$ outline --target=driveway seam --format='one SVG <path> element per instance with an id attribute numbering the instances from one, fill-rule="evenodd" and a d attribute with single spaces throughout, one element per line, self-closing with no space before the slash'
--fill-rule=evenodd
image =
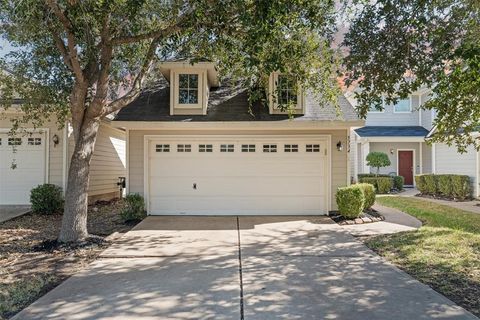
<path id="1" fill-rule="evenodd" d="M 240 295 L 240 320 L 244 320 L 244 307 L 243 288 L 243 284 L 242 263 L 241 246 L 240 229 L 239 222 L 239 218 L 238 216 L 236 217 L 237 223 L 237 227 L 238 245 L 238 249 L 239 269 L 239 275 Z"/>

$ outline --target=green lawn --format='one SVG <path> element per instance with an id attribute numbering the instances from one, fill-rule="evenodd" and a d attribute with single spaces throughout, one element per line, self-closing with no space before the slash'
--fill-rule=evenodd
<path id="1" fill-rule="evenodd" d="M 377 203 L 382 205 L 396 208 L 418 218 L 423 222 L 424 226 L 417 231 L 407 232 L 391 235 L 373 237 L 366 240 L 366 245 L 422 282 L 427 284 L 476 315 L 480 317 L 480 215 L 415 198 L 387 197 L 377 197 Z"/>

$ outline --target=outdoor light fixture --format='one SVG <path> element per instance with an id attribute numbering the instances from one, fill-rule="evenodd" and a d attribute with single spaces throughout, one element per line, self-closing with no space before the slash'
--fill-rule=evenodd
<path id="1" fill-rule="evenodd" d="M 336 145 L 338 151 L 342 151 L 343 149 L 343 145 L 341 141 L 338 141 Z"/>
<path id="2" fill-rule="evenodd" d="M 391 152 L 389 153 L 393 155 L 394 153 L 394 149 L 392 148 L 391 147 L 389 151 Z"/>
<path id="3" fill-rule="evenodd" d="M 54 146 L 58 145 L 59 143 L 59 138 L 57 134 L 54 134 L 52 138 L 52 140 L 54 144 Z"/>

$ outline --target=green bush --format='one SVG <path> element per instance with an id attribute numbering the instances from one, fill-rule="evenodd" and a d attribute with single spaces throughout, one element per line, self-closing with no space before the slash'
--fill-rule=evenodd
<path id="1" fill-rule="evenodd" d="M 460 200 L 464 200 L 471 197 L 472 191 L 470 179 L 470 177 L 465 175 L 451 175 L 452 191 L 453 189 L 452 194 L 454 198 Z"/>
<path id="2" fill-rule="evenodd" d="M 336 201 L 338 208 L 340 214 L 344 217 L 350 219 L 359 217 L 363 211 L 365 202 L 365 197 L 361 189 L 357 185 L 352 185 L 352 186 L 340 188 L 337 189 L 336 197 Z"/>
<path id="3" fill-rule="evenodd" d="M 360 184 L 356 184 L 355 186 L 359 187 L 362 191 L 365 198 L 364 206 L 364 210 L 366 210 L 370 208 L 374 205 L 376 196 L 375 189 L 374 185 L 367 183 L 362 183 Z"/>
<path id="4" fill-rule="evenodd" d="M 437 181 L 437 190 L 441 195 L 449 197 L 453 197 L 453 192 L 452 175 L 444 174 L 440 174 L 442 175 L 436 175 L 435 177 Z"/>
<path id="5" fill-rule="evenodd" d="M 377 179 L 377 193 L 381 194 L 385 194 L 390 192 L 393 187 L 393 178 L 387 177 L 380 177 L 378 178 Z"/>
<path id="6" fill-rule="evenodd" d="M 130 194 L 125 197 L 125 204 L 123 208 L 120 213 L 121 217 L 125 222 L 132 221 L 136 221 L 141 220 L 146 217 L 145 203 L 143 197 L 138 194 Z"/>
<path id="7" fill-rule="evenodd" d="M 370 152 L 366 157 L 367 165 L 376 168 L 376 174 L 378 175 L 380 168 L 389 166 L 392 164 L 391 163 L 387 154 L 382 152 Z"/>
<path id="8" fill-rule="evenodd" d="M 424 177 L 425 189 L 427 194 L 434 195 L 438 193 L 437 185 L 437 181 L 436 180 L 435 175 L 431 174 L 426 174 L 428 175 L 424 175 Z"/>
<path id="9" fill-rule="evenodd" d="M 417 189 L 421 192 L 419 193 L 426 194 L 427 192 L 427 190 L 425 182 L 425 175 L 418 175 L 416 176 L 415 177 L 415 182 Z"/>
<path id="10" fill-rule="evenodd" d="M 390 177 L 390 175 L 384 174 L 378 174 L 378 175 L 371 173 L 366 173 L 368 174 L 362 173 L 357 175 L 359 180 L 363 178 L 380 177 Z"/>
<path id="11" fill-rule="evenodd" d="M 400 191 L 403 190 L 404 182 L 404 177 L 400 176 L 394 176 L 393 179 L 393 185 L 395 189 Z"/>
<path id="12" fill-rule="evenodd" d="M 44 184 L 36 187 L 31 190 L 30 194 L 30 198 L 31 208 L 33 212 L 41 214 L 49 214 L 60 213 L 63 209 L 64 202 L 61 188 L 55 185 L 51 184 Z"/>

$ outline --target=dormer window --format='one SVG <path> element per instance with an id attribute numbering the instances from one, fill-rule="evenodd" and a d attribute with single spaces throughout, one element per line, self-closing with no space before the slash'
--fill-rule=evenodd
<path id="1" fill-rule="evenodd" d="M 285 74 L 280 74 L 275 72 L 271 74 L 269 82 L 269 98 L 270 114 L 304 114 L 304 101 L 303 92 L 293 76 Z"/>
<path id="2" fill-rule="evenodd" d="M 198 87 L 199 82 L 198 80 L 199 74 L 179 74 L 179 87 L 178 104 L 198 104 L 199 86 Z"/>

